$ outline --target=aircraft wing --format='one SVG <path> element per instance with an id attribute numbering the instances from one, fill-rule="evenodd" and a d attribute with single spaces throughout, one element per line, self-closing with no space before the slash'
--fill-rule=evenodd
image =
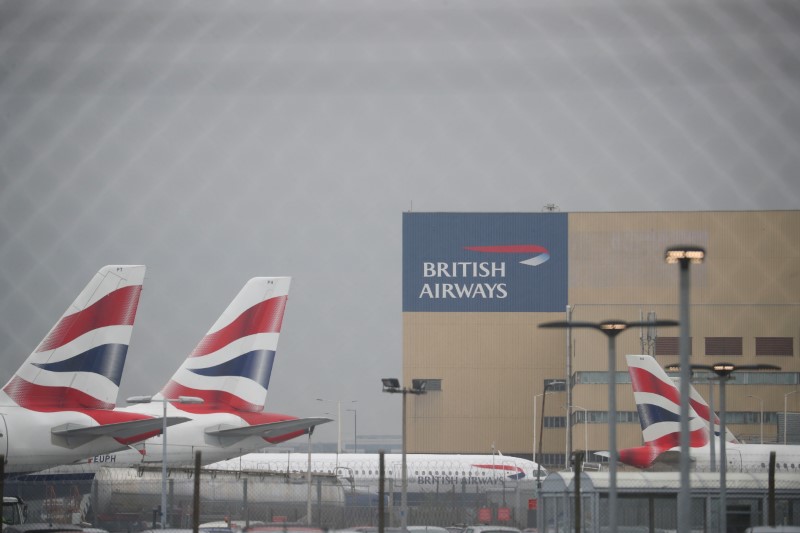
<path id="1" fill-rule="evenodd" d="M 53 438 L 53 443 L 68 448 L 74 448 L 101 437 L 110 437 L 122 440 L 127 440 L 141 435 L 145 438 L 153 433 L 160 434 L 164 423 L 163 418 L 150 418 L 146 419 L 95 426 L 86 426 L 70 423 L 51 428 L 51 434 Z M 167 426 L 177 425 L 192 419 L 185 417 L 167 417 Z"/>
<path id="2" fill-rule="evenodd" d="M 258 436 L 263 438 L 274 437 L 297 431 L 312 431 L 315 426 L 333 421 L 332 419 L 321 417 L 311 417 L 245 426 L 235 426 L 221 425 L 210 427 L 205 429 L 205 434 L 215 440 L 219 446 L 228 446 L 245 438 L 253 436 Z"/>

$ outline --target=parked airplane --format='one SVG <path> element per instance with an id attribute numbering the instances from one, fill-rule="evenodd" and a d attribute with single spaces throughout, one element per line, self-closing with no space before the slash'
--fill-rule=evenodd
<path id="1" fill-rule="evenodd" d="M 193 464 L 195 451 L 202 451 L 202 462 L 206 464 L 241 455 L 309 433 L 317 425 L 328 422 L 329 418 L 301 418 L 263 411 L 290 286 L 290 277 L 257 277 L 249 280 L 168 382 L 148 403 L 130 406 L 119 411 L 161 417 L 165 400 L 168 414 L 187 417 L 191 420 L 168 431 L 167 460 L 170 465 Z M 101 466 L 126 466 L 162 462 L 162 437 L 157 435 L 132 449 L 115 453 L 98 455 L 86 461 Z M 177 402 L 178 397 L 201 397 L 203 404 L 185 404 Z"/>
<path id="2" fill-rule="evenodd" d="M 620 462 L 640 468 L 648 468 L 657 463 L 668 463 L 677 462 L 680 451 L 680 407 L 678 387 L 650 355 L 627 355 L 627 360 L 645 442 L 644 446 L 620 450 Z M 744 472 L 765 471 L 769 468 L 770 452 L 776 452 L 777 471 L 800 472 L 800 445 L 746 444 L 728 441 L 726 446 L 727 470 Z M 709 411 L 705 402 L 695 390 L 690 399 L 690 452 L 696 471 L 707 471 L 711 469 L 709 428 L 707 417 L 700 416 L 697 409 Z M 719 462 L 721 444 L 717 439 L 715 453 L 717 467 Z"/>
<path id="3" fill-rule="evenodd" d="M 0 451 L 6 458 L 5 471 L 9 473 L 39 470 L 49 466 L 70 463 L 95 455 L 124 449 L 130 444 L 160 433 L 163 423 L 161 416 L 113 410 L 129 345 L 145 273 L 145 266 L 112 265 L 101 268 L 69 307 L 55 325 L 0 392 Z M 171 425 L 187 420 L 182 417 L 171 417 L 167 423 Z"/>
<path id="4" fill-rule="evenodd" d="M 406 454 L 408 493 L 421 493 L 455 491 L 473 492 L 477 490 L 498 489 L 518 481 L 532 481 L 536 479 L 538 465 L 534 461 L 497 454 L 485 455 L 419 454 Z M 357 491 L 374 493 L 378 492 L 379 474 L 379 453 L 311 453 L 311 473 L 334 474 Z M 251 453 L 240 457 L 208 465 L 207 470 L 283 472 L 288 474 L 308 472 L 309 456 L 305 453 Z M 402 454 L 384 454 L 385 488 L 387 492 L 400 492 L 402 479 Z M 541 469 L 542 479 L 547 475 L 546 470 Z"/>

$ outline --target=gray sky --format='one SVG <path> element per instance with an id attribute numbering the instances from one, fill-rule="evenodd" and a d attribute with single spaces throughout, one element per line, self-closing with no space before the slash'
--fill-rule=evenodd
<path id="1" fill-rule="evenodd" d="M 4 384 L 98 268 L 105 264 L 147 264 L 147 278 L 119 396 L 157 392 L 248 278 L 264 274 L 294 277 L 268 398 L 268 409 L 304 417 L 336 409 L 314 398 L 357 400 L 359 434 L 400 433 L 400 399 L 380 392 L 380 378 L 401 375 L 401 215 L 403 211 L 539 211 L 550 202 L 567 211 L 800 209 L 800 5 L 796 1 L 702 0 L 542 0 L 144 1 L 2 0 L 0 8 L 0 379 Z M 320 440 L 336 440 L 335 423 L 317 433 Z M 352 436 L 352 413 L 345 413 L 345 439 Z"/>

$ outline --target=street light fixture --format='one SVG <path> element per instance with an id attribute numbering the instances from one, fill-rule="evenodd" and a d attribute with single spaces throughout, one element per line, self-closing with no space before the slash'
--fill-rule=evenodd
<path id="1" fill-rule="evenodd" d="M 402 474 L 401 499 L 401 532 L 408 533 L 407 525 L 408 513 L 407 491 L 408 481 L 407 477 L 406 438 L 406 427 L 407 423 L 406 408 L 406 398 L 407 394 L 413 394 L 417 395 L 426 393 L 427 380 L 421 379 L 412 379 L 412 388 L 402 387 L 401 386 L 398 378 L 382 378 L 383 392 L 390 393 L 398 393 L 402 394 L 402 411 L 401 454 L 402 458 L 401 463 Z"/>
<path id="2" fill-rule="evenodd" d="M 163 407 L 162 448 L 162 478 L 161 501 L 161 515 L 160 517 L 161 529 L 166 529 L 167 513 L 167 419 L 167 407 L 169 403 L 192 404 L 200 404 L 204 402 L 202 398 L 191 396 L 179 396 L 176 398 L 164 398 L 158 395 L 160 397 L 150 396 L 133 396 L 126 399 L 127 403 L 133 404 L 156 403 L 162 403 Z"/>
<path id="3" fill-rule="evenodd" d="M 337 435 L 337 448 L 336 453 L 338 454 L 343 451 L 342 446 L 342 423 L 341 408 L 342 400 L 332 400 L 321 398 L 316 398 L 316 401 L 323 402 L 337 403 L 337 424 L 338 428 Z M 358 400 L 347 400 L 347 402 L 352 403 L 356 403 Z"/>
<path id="4" fill-rule="evenodd" d="M 640 327 L 677 326 L 678 322 L 671 320 L 663 320 L 632 322 L 627 322 L 619 320 L 607 320 L 598 323 L 571 321 L 559 321 L 540 324 L 539 328 L 557 328 L 561 329 L 578 328 L 585 328 L 598 330 L 606 335 L 608 340 L 609 390 L 608 394 L 609 414 L 609 528 L 612 533 L 616 533 L 617 529 L 617 468 L 618 460 L 617 441 L 616 380 L 616 337 L 626 329 Z"/>
<path id="5" fill-rule="evenodd" d="M 545 383 L 543 393 L 534 396 L 534 418 L 536 414 L 536 398 L 541 395 L 543 397 L 542 406 L 542 413 L 540 417 L 539 445 L 538 447 L 540 456 L 542 455 L 542 446 L 543 424 L 545 409 L 545 403 L 547 390 L 551 387 L 557 385 L 564 385 L 566 382 L 562 380 L 555 380 Z M 537 464 L 537 488 L 541 488 L 541 466 L 542 462 L 541 457 L 537 459 L 536 454 L 536 450 L 534 450 L 534 460 Z M 535 428 L 535 420 L 534 422 L 534 430 Z"/>
<path id="6" fill-rule="evenodd" d="M 680 487 L 677 504 L 678 522 L 678 533 L 689 533 L 691 529 L 691 511 L 690 464 L 689 450 L 690 446 L 689 411 L 690 379 L 689 356 L 690 349 L 689 322 L 689 288 L 690 284 L 689 265 L 702 263 L 705 257 L 705 250 L 701 247 L 690 245 L 677 245 L 665 250 L 665 263 L 670 264 L 680 264 L 679 289 L 679 320 L 681 325 L 679 343 L 680 379 L 679 389 L 680 399 L 680 435 L 679 439 L 680 451 L 679 461 L 680 479 Z"/>
<path id="7" fill-rule="evenodd" d="M 746 396 L 756 399 L 760 402 L 760 414 L 759 418 L 760 430 L 760 444 L 763 444 L 763 412 L 764 400 L 758 396 L 752 395 L 748 395 Z"/>
<path id="8" fill-rule="evenodd" d="M 720 461 L 719 469 L 720 475 L 720 498 L 719 531 L 727 531 L 727 519 L 726 482 L 727 460 L 726 450 L 727 446 L 726 431 L 726 384 L 733 372 L 745 370 L 755 371 L 774 370 L 781 370 L 777 365 L 763 364 L 739 365 L 724 362 L 711 365 L 691 365 L 691 370 L 704 370 L 713 372 L 719 377 L 720 385 Z M 669 368 L 674 368 L 678 365 L 669 365 Z"/>
<path id="9" fill-rule="evenodd" d="M 784 394 L 784 411 L 783 424 L 783 428 L 784 436 L 783 434 L 784 445 L 788 444 L 787 443 L 787 439 L 788 419 L 787 420 L 788 413 L 787 408 L 788 406 L 787 399 L 789 395 L 797 393 L 799 390 L 795 389 Z"/>

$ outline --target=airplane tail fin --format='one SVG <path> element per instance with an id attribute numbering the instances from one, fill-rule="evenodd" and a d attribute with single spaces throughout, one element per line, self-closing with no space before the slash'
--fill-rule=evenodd
<path id="1" fill-rule="evenodd" d="M 719 437 L 721 429 L 720 425 L 720 421 L 717 415 L 711 411 L 709 406 L 701 395 L 696 390 L 692 384 L 690 384 L 690 394 L 692 407 L 699 416 L 704 419 L 710 430 L 713 427 L 714 434 Z M 726 426 L 726 441 L 732 443 L 741 443 Z M 711 418 L 712 414 L 714 421 L 712 425 Z"/>
<path id="2" fill-rule="evenodd" d="M 213 410 L 259 412 L 263 410 L 290 286 L 291 277 L 259 277 L 249 280 L 185 361 L 160 392 L 162 397 L 195 396 L 204 399 L 204 404 L 180 404 L 182 410 L 201 413 Z"/>
<path id="3" fill-rule="evenodd" d="M 650 355 L 627 355 L 626 357 L 643 434 L 644 447 L 620 450 L 620 461 L 640 467 L 645 463 L 649 466 L 661 453 L 679 445 L 680 431 L 680 402 L 679 389 L 666 373 Z M 693 410 L 694 402 L 690 402 L 690 447 L 701 447 L 709 443 L 709 433 L 704 420 Z"/>
<path id="4" fill-rule="evenodd" d="M 100 269 L 2 390 L 4 394 L 0 402 L 12 402 L 25 408 L 40 411 L 54 411 L 80 408 L 112 409 L 115 405 L 145 274 L 145 265 L 109 265 Z"/>

